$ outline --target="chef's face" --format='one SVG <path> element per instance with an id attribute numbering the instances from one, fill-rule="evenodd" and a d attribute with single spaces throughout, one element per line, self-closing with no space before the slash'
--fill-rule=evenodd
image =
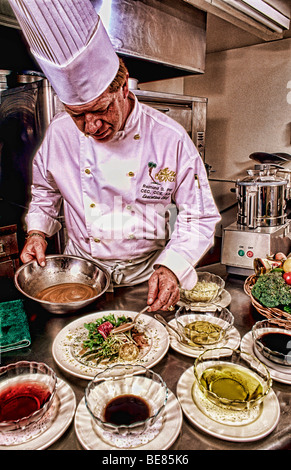
<path id="1" fill-rule="evenodd" d="M 87 104 L 78 106 L 71 106 L 65 105 L 66 110 L 72 118 L 77 126 L 82 132 L 100 142 L 106 142 L 112 139 L 112 138 L 118 131 L 123 129 L 127 118 L 131 110 L 130 101 L 128 97 L 128 82 L 126 79 L 126 83 L 115 92 L 109 92 L 107 89 L 101 96 Z"/>

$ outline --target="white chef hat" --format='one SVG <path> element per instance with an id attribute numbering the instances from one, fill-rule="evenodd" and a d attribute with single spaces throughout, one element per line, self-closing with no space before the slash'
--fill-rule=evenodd
<path id="1" fill-rule="evenodd" d="M 115 77 L 119 67 L 119 60 L 100 18 L 94 9 L 89 0 L 9 0 L 11 6 L 27 40 L 33 54 L 61 101 L 69 105 L 80 105 L 85 104 L 95 99 L 105 91 Z"/>

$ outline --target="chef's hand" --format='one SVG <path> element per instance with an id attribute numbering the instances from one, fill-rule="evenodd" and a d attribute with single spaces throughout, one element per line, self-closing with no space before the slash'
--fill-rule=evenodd
<path id="1" fill-rule="evenodd" d="M 169 308 L 174 307 L 179 300 L 180 296 L 179 291 L 178 282 L 177 278 L 173 272 L 164 266 L 158 267 L 151 276 L 148 282 L 148 297 L 147 302 L 150 307 L 150 311 L 154 311 L 161 310 L 167 311 Z"/>
<path id="2" fill-rule="evenodd" d="M 29 235 L 33 233 L 38 233 L 38 235 L 32 235 L 27 238 L 25 245 L 20 256 L 22 263 L 26 263 L 36 259 L 41 266 L 45 266 L 45 252 L 47 247 L 47 243 L 45 239 L 45 234 L 41 232 L 34 231 L 27 234 Z"/>

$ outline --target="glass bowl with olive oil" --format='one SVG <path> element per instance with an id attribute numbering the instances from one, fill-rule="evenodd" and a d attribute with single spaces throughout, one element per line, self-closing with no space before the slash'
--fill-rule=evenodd
<path id="1" fill-rule="evenodd" d="M 290 321 L 284 320 L 277 321 L 268 319 L 257 322 L 252 329 L 252 335 L 255 352 L 257 352 L 272 362 L 281 366 L 291 367 L 291 330 Z"/>
<path id="2" fill-rule="evenodd" d="M 218 308 L 214 311 L 210 310 L 203 313 L 192 311 L 191 312 L 185 311 L 182 306 L 176 312 L 175 317 L 178 329 L 190 342 L 192 346 L 203 347 L 219 343 L 224 339 L 234 323 L 234 318 L 231 312 L 226 308 Z"/>
<path id="3" fill-rule="evenodd" d="M 194 369 L 194 373 L 199 389 L 206 398 L 217 406 L 225 409 L 239 411 L 249 410 L 260 405 L 271 389 L 272 381 L 268 368 L 255 357 L 242 351 L 224 347 L 220 348 L 207 349 L 195 360 Z"/>

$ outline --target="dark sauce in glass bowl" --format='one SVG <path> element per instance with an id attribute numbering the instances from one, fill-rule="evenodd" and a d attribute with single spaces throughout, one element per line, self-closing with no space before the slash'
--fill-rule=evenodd
<path id="1" fill-rule="evenodd" d="M 289 365 L 291 366 L 291 330 L 290 333 L 280 332 L 267 332 L 260 336 L 257 341 L 265 347 L 261 349 L 261 353 L 270 359 L 282 364 Z"/>
<path id="2" fill-rule="evenodd" d="M 105 422 L 112 423 L 118 425 L 129 425 L 138 422 L 144 421 L 150 417 L 150 408 L 148 403 L 142 398 L 138 396 L 129 394 L 127 395 L 121 395 L 116 397 L 109 401 L 105 408 L 104 416 Z"/>

